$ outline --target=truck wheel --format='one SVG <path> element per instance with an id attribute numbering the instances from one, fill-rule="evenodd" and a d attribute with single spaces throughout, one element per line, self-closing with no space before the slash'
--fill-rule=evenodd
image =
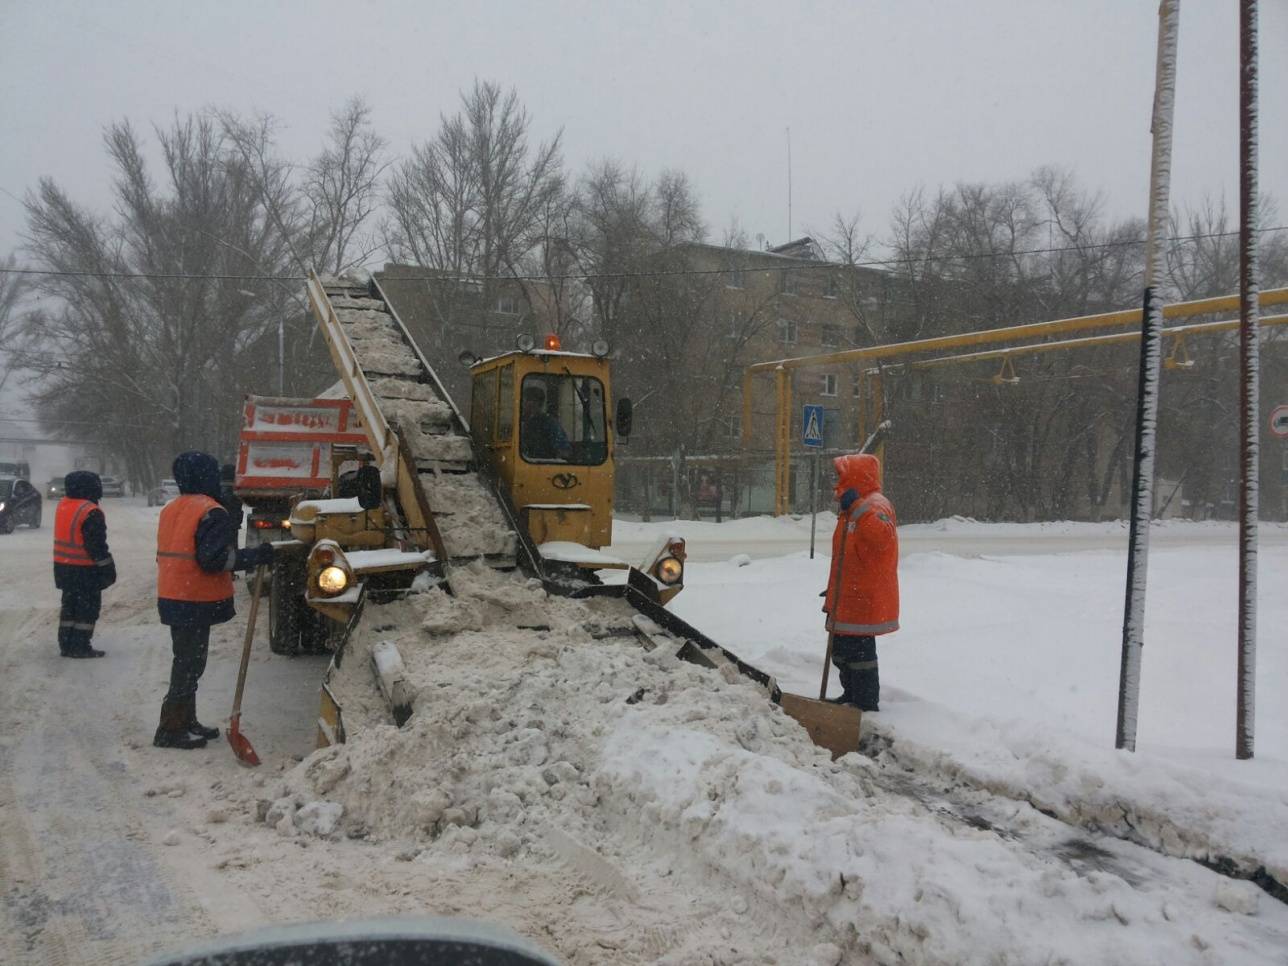
<path id="1" fill-rule="evenodd" d="M 275 563 L 272 568 L 269 590 L 270 634 L 270 649 L 273 653 L 286 656 L 294 656 L 300 652 L 301 636 L 300 608 L 308 608 L 303 599 L 303 584 L 291 579 L 291 567 Z"/>

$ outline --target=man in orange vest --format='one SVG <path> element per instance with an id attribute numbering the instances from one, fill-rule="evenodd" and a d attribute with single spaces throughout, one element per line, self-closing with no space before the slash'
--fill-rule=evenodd
<path id="1" fill-rule="evenodd" d="M 105 516 L 99 505 L 102 495 L 101 480 L 97 474 L 87 471 L 75 471 L 66 475 L 64 496 L 59 502 L 55 518 L 53 553 L 55 585 L 62 593 L 58 641 L 61 656 L 69 658 L 101 658 L 106 652 L 91 646 L 94 629 L 101 610 L 101 591 L 116 582 L 116 570 L 107 543 Z"/>
<path id="2" fill-rule="evenodd" d="M 897 631 L 899 614 L 897 521 L 892 503 L 880 492 L 880 463 L 874 455 L 856 454 L 839 457 L 834 460 L 837 481 L 834 490 L 840 509 L 833 539 L 831 567 L 823 610 L 828 614 L 826 626 L 832 637 L 832 658 L 844 691 L 835 701 L 855 705 L 865 711 L 879 711 L 879 682 L 876 636 Z"/>
<path id="3" fill-rule="evenodd" d="M 232 570 L 247 570 L 272 563 L 273 549 L 270 543 L 243 550 L 230 545 L 234 521 L 220 501 L 219 465 L 213 456 L 199 452 L 184 452 L 175 459 L 172 473 L 181 494 L 163 507 L 158 526 L 158 608 L 161 622 L 171 628 L 173 659 L 169 689 L 163 701 L 154 746 L 184 749 L 200 748 L 219 735 L 219 729 L 203 725 L 196 719 L 195 704 L 198 683 L 206 665 L 211 626 L 229 621 L 234 617 Z"/>

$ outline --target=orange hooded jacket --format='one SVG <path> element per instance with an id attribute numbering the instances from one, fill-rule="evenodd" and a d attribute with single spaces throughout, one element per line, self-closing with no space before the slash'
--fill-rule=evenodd
<path id="1" fill-rule="evenodd" d="M 833 539 L 831 569 L 823 610 L 828 615 L 827 630 L 839 635 L 881 635 L 897 630 L 899 613 L 897 524 L 893 506 L 880 491 L 880 464 L 876 457 L 868 454 L 840 456 L 833 461 L 839 477 L 835 492 L 838 499 L 852 488 L 858 495 L 849 508 L 840 510 Z"/>

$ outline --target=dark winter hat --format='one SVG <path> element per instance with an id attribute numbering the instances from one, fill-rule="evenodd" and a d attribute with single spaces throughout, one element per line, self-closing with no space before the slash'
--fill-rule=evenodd
<path id="1" fill-rule="evenodd" d="M 96 502 L 102 499 L 102 485 L 99 475 L 90 471 L 79 470 L 67 474 L 64 479 L 64 491 L 66 496 L 75 499 L 84 499 Z"/>
<path id="2" fill-rule="evenodd" d="M 198 451 L 188 451 L 178 455 L 173 462 L 173 476 L 181 494 L 202 494 L 218 500 L 220 492 L 219 465 L 214 456 Z"/>

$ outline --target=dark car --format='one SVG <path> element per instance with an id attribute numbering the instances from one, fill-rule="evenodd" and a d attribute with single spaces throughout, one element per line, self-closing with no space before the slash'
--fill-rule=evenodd
<path id="1" fill-rule="evenodd" d="M 42 499 L 38 490 L 26 479 L 0 478 L 0 534 L 12 533 L 17 525 L 24 525 L 34 528 L 40 528 L 42 520 Z"/>
<path id="2" fill-rule="evenodd" d="M 64 476 L 59 476 L 50 479 L 46 487 L 45 496 L 50 499 L 54 500 L 61 499 L 65 494 Z"/>

